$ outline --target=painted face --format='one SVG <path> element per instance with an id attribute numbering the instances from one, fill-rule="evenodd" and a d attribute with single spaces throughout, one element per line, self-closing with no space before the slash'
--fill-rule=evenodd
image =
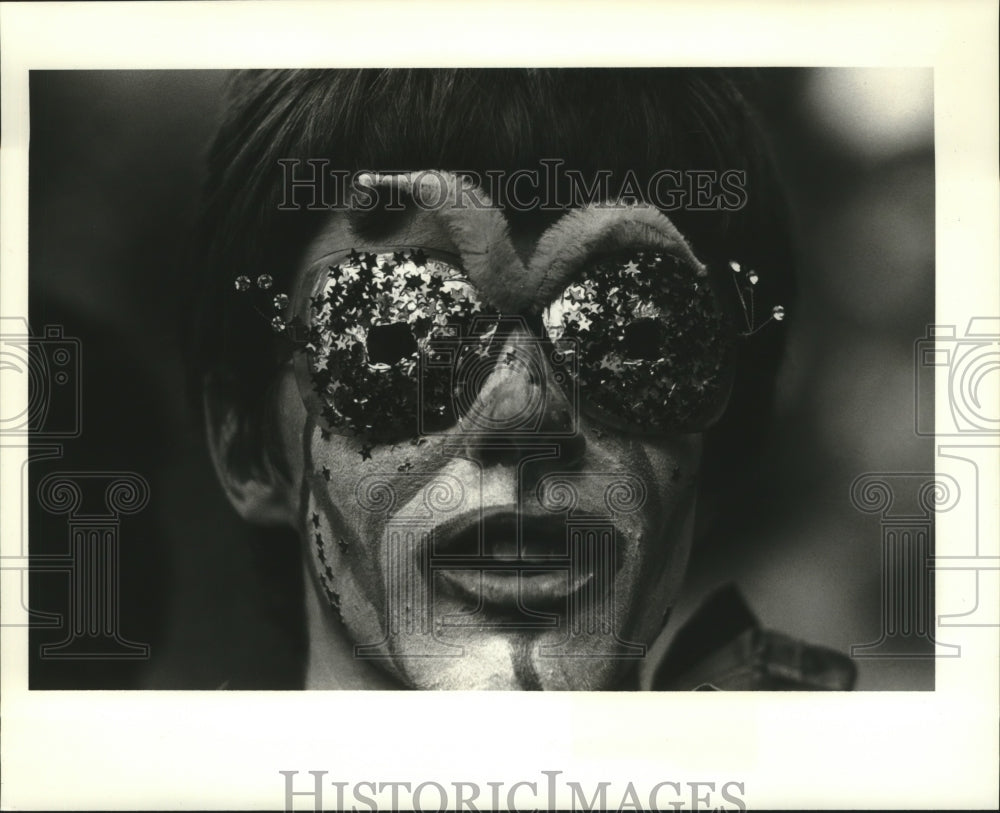
<path id="1" fill-rule="evenodd" d="M 568 213 L 538 239 L 523 242 L 524 265 L 496 211 L 443 206 L 434 211 L 414 210 L 374 238 L 359 235 L 347 214 L 334 213 L 305 253 L 287 310 L 304 326 L 306 341 L 279 390 L 283 440 L 299 488 L 298 521 L 325 624 L 313 626 L 311 664 L 336 664 L 338 652 L 414 688 L 599 689 L 620 685 L 660 630 L 679 586 L 690 550 L 701 434 L 724 407 L 730 384 L 730 319 L 713 282 L 665 217 L 650 209 Z M 339 683 L 319 668 L 312 685 Z"/>

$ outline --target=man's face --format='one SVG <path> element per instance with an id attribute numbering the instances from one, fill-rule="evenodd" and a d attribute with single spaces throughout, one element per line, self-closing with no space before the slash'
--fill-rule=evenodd
<path id="1" fill-rule="evenodd" d="M 413 211 L 365 238 L 344 213 L 333 213 L 305 253 L 289 309 L 315 328 L 311 344 L 279 386 L 281 433 L 298 496 L 295 513 L 322 611 L 333 618 L 320 638 L 309 641 L 313 652 L 343 651 L 346 639 L 355 659 L 378 665 L 407 687 L 449 689 L 600 689 L 616 686 L 656 637 L 676 594 L 691 547 L 701 434 L 622 424 L 589 407 L 588 379 L 578 369 L 586 360 L 587 331 L 558 333 L 563 311 L 555 300 L 527 302 L 514 314 L 496 307 L 458 267 L 463 248 L 435 213 Z M 419 363 L 393 379 L 391 368 L 414 347 L 394 324 L 409 324 L 442 289 L 453 293 L 445 304 L 479 322 L 454 331 L 444 316 L 437 320 L 435 354 L 421 345 Z M 368 273 L 375 296 L 344 300 L 358 274 Z M 503 290 L 502 266 L 479 270 L 480 287 Z M 531 257 L 538 236 L 510 234 L 519 257 Z M 420 250 L 435 261 L 403 251 L 396 266 L 381 262 L 403 245 Z M 357 377 L 342 375 L 352 347 L 360 364 Z M 612 398 L 642 401 L 637 392 L 617 391 Z M 403 413 L 412 421 L 405 426 L 384 426 Z M 406 404 L 421 414 L 416 426 Z"/>

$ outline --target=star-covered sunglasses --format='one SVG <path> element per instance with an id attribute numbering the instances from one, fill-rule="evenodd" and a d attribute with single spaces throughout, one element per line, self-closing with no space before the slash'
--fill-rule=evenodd
<path id="1" fill-rule="evenodd" d="M 734 381 L 736 341 L 763 327 L 754 324 L 753 293 L 758 276 L 734 263 L 713 273 L 698 261 L 666 217 L 655 210 L 628 207 L 612 213 L 576 210 L 543 235 L 528 267 L 517 261 L 492 211 L 472 214 L 486 241 L 469 242 L 468 221 L 455 228 L 455 219 L 469 216 L 445 211 L 459 254 L 412 246 L 383 246 L 371 251 L 348 248 L 321 257 L 308 266 L 291 301 L 283 294 L 273 294 L 274 330 L 295 333 L 297 381 L 307 408 L 328 432 L 363 438 L 366 442 L 391 443 L 428 434 L 454 431 L 484 435 L 551 435 L 577 432 L 577 415 L 630 432 L 655 434 L 703 432 L 723 413 Z M 517 404 L 505 411 L 477 409 L 491 380 L 508 381 L 511 375 L 523 376 Z M 545 421 L 545 412 L 556 404 L 571 420 Z M 770 319 L 783 319 L 783 308 L 774 307 Z"/>
<path id="2" fill-rule="evenodd" d="M 373 252 L 346 251 L 325 257 L 297 314 L 307 329 L 295 366 L 306 405 L 331 432 L 361 436 L 380 443 L 460 428 L 482 434 L 542 434 L 572 430 L 574 423 L 545 427 L 541 414 L 555 394 L 543 388 L 555 381 L 568 408 L 623 428 L 654 433 L 703 431 L 720 415 L 732 381 L 734 326 L 707 276 L 700 277 L 676 257 L 647 249 L 594 258 L 540 314 L 506 315 L 487 302 L 472 285 L 458 257 L 441 252 L 393 247 Z M 492 427 L 473 406 L 487 378 L 498 365 L 516 365 L 538 385 L 525 390 L 536 396 L 512 414 L 501 415 Z"/>

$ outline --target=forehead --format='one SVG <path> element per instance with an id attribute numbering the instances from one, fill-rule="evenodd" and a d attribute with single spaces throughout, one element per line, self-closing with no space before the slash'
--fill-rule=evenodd
<path id="1" fill-rule="evenodd" d="M 446 172 L 424 172 L 366 177 L 360 182 L 368 189 L 367 206 L 331 213 L 306 249 L 299 283 L 329 255 L 351 249 L 375 253 L 389 247 L 434 249 L 457 256 L 470 280 L 490 303 L 505 312 L 517 312 L 547 304 L 587 261 L 599 254 L 646 248 L 672 256 L 701 278 L 708 273 L 672 222 L 653 205 L 605 201 L 584 207 L 541 212 L 517 213 L 514 217 L 492 204 L 483 191 Z M 385 194 L 387 188 L 401 193 Z"/>

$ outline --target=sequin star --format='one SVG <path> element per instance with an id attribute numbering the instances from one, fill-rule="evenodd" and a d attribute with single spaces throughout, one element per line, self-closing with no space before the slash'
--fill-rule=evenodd
<path id="1" fill-rule="evenodd" d="M 371 453 L 372 447 L 363 444 L 359 452 L 363 461 L 372 459 Z"/>

